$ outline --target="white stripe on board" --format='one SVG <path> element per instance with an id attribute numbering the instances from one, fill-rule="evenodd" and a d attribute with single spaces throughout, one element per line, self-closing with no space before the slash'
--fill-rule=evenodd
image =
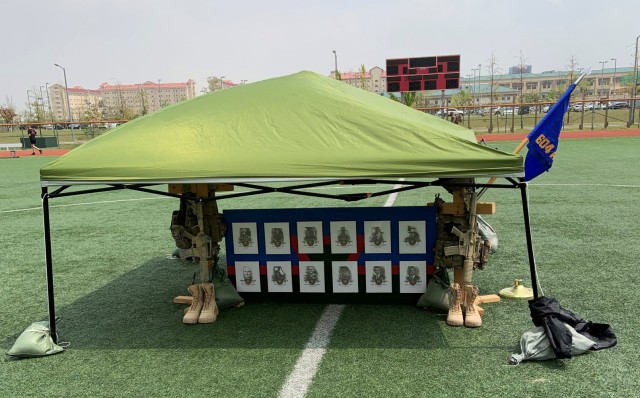
<path id="1" fill-rule="evenodd" d="M 313 333 L 306 346 L 302 354 L 296 363 L 293 370 L 281 389 L 279 395 L 280 398 L 296 398 L 305 396 L 316 373 L 322 359 L 326 351 L 332 333 L 342 312 L 345 307 L 344 305 L 328 305 L 317 323 Z"/>

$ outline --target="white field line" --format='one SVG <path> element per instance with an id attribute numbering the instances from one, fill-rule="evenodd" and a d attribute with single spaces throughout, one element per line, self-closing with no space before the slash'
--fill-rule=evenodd
<path id="1" fill-rule="evenodd" d="M 346 305 L 328 305 L 325 309 L 321 317 L 318 321 L 311 337 L 307 343 L 302 355 L 298 359 L 293 370 L 282 387 L 279 394 L 279 398 L 293 398 L 304 397 L 317 371 L 321 361 L 324 355 L 332 333 L 343 310 Z"/>
<path id="2" fill-rule="evenodd" d="M 174 199 L 166 196 L 160 196 L 162 197 L 138 198 L 132 199 L 110 200 L 105 201 L 83 202 L 70 204 L 56 205 L 49 205 L 50 208 L 68 207 L 75 206 L 84 206 L 100 204 L 117 203 L 122 202 L 139 201 L 146 200 L 169 199 Z M 9 213 L 29 211 L 40 210 L 43 208 L 41 207 L 33 207 L 29 208 L 25 208 L 9 210 L 0 211 L 0 214 Z M 309 188 L 309 190 L 343 189 L 348 189 L 353 187 L 347 186 L 337 186 L 333 187 L 319 187 Z M 363 185 L 359 187 L 368 188 L 375 187 L 375 185 Z M 235 193 L 250 192 L 243 190 L 237 190 L 239 191 L 234 191 Z M 396 185 L 394 189 L 401 186 L 402 185 Z"/>
<path id="3" fill-rule="evenodd" d="M 397 198 L 398 192 L 393 192 L 395 193 L 390 194 L 386 202 L 385 201 L 384 207 L 391 207 Z M 392 188 L 394 189 L 398 189 L 402 187 L 402 184 L 397 184 Z M 399 181 L 404 181 L 404 178 L 400 178 Z"/>
<path id="4" fill-rule="evenodd" d="M 343 305 L 329 305 L 325 309 L 321 317 L 317 323 L 314 331 L 306 346 L 280 391 L 279 398 L 304 398 L 313 380 L 330 341 L 330 337 L 345 306 Z M 389 195 L 389 196 L 383 207 L 391 207 L 397 198 L 398 192 Z M 403 184 L 396 184 L 393 189 L 401 188 Z"/>
<path id="5" fill-rule="evenodd" d="M 173 198 L 163 196 L 163 197 L 140 198 L 104 201 L 87 202 L 59 205 L 51 205 L 50 208 L 93 205 L 98 204 L 103 204 L 146 200 L 169 199 Z M 574 186 L 597 187 L 622 188 L 640 188 L 640 185 L 610 184 L 556 184 L 534 183 L 529 185 L 529 187 L 558 186 Z M 34 211 L 41 210 L 41 207 L 34 207 L 30 208 L 26 208 L 0 211 L 1 214 L 29 211 Z M 384 206 L 386 206 L 391 206 L 398 194 L 396 193 L 390 195 L 387 201 Z M 341 189 L 346 189 L 351 187 L 316 187 L 309 190 Z M 402 186 L 402 184 L 398 184 L 393 187 L 396 189 Z M 375 187 L 372 185 L 364 185 L 360 187 Z M 244 191 L 236 191 L 236 193 L 241 192 L 246 192 Z M 389 205 L 387 203 L 392 203 Z"/>
<path id="6" fill-rule="evenodd" d="M 68 207 L 75 206 L 83 206 L 99 204 L 126 202 L 148 200 L 166 199 L 169 197 L 152 197 L 150 198 L 144 198 L 128 199 L 114 200 L 76 203 L 59 205 L 49 205 L 50 208 Z M 42 210 L 42 207 L 31 207 L 33 208 L 28 208 L 9 210 L 0 211 L 0 214 L 9 213 L 28 211 L 38 210 Z"/>

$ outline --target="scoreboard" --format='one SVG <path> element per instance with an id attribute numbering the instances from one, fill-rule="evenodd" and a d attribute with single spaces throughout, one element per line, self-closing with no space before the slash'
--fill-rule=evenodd
<path id="1" fill-rule="evenodd" d="M 387 88 L 387 92 L 403 92 L 433 90 L 455 89 L 459 88 L 460 72 L 460 55 L 447 55 L 445 56 L 432 56 L 412 58 L 399 58 L 386 60 Z"/>

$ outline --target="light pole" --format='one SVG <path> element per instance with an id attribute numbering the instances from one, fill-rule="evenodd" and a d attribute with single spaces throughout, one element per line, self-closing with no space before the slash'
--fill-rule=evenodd
<path id="1" fill-rule="evenodd" d="M 629 121 L 626 127 L 630 127 L 634 122 L 636 103 L 636 99 L 635 101 L 636 96 L 638 79 L 637 77 L 638 73 L 638 39 L 640 39 L 640 35 L 636 37 L 635 53 L 634 62 L 634 82 L 632 96 L 632 103 L 630 108 L 630 112 Z"/>
<path id="2" fill-rule="evenodd" d="M 598 61 L 601 65 L 602 69 L 601 70 L 601 82 L 600 87 L 601 89 L 604 84 L 604 66 L 608 61 L 606 60 L 604 61 Z M 599 91 L 598 94 L 600 94 Z"/>
<path id="3" fill-rule="evenodd" d="M 613 84 L 613 90 L 612 88 L 613 93 L 613 97 L 615 97 L 615 87 L 616 81 L 615 83 L 617 68 L 617 59 L 615 58 L 611 58 L 612 61 L 614 61 L 614 67 Z"/>
<path id="4" fill-rule="evenodd" d="M 480 81 L 481 71 L 481 64 L 479 64 L 478 67 L 478 102 L 479 106 L 481 104 L 482 96 L 481 85 Z"/>
<path id="5" fill-rule="evenodd" d="M 73 126 L 73 118 L 71 110 L 69 96 L 67 80 L 66 73 L 66 69 L 60 65 L 54 62 L 54 66 L 61 68 L 63 71 L 64 78 L 65 84 L 65 90 L 68 113 L 70 123 L 71 133 L 71 141 L 73 142 L 75 141 L 74 137 Z"/>
<path id="6" fill-rule="evenodd" d="M 337 54 L 336 50 L 332 50 L 332 51 L 334 55 L 334 79 L 338 80 L 337 79 L 338 72 L 337 63 Z"/>

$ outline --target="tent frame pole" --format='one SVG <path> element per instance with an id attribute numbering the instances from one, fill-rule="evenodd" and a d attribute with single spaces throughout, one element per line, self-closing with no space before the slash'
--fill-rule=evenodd
<path id="1" fill-rule="evenodd" d="M 54 295 L 54 289 L 52 251 L 50 224 L 49 199 L 60 197 L 71 196 L 117 190 L 127 189 L 179 198 L 183 198 L 183 196 L 145 188 L 144 187 L 157 184 L 118 184 L 105 188 L 92 189 L 70 192 L 62 192 L 70 186 L 63 186 L 50 194 L 46 185 L 41 188 L 41 195 L 43 211 L 44 242 L 45 250 L 46 276 L 48 299 L 48 311 L 50 332 L 53 340 L 57 344 L 56 317 Z M 336 196 L 322 195 L 324 197 L 349 201 L 360 200 L 375 196 L 430 186 L 453 187 L 451 186 L 477 188 L 481 187 L 502 188 L 520 188 L 527 247 L 534 298 L 538 298 L 536 267 L 531 234 L 527 192 L 528 184 L 520 179 L 520 181 L 506 177 L 510 184 L 453 183 L 448 181 L 420 182 L 404 181 L 401 188 L 386 190 L 381 193 L 369 193 L 334 195 Z M 236 185 L 257 189 L 259 191 L 226 195 L 214 198 L 218 200 L 227 198 L 276 192 L 307 196 L 321 196 L 307 192 L 295 191 L 297 189 L 315 186 L 329 185 L 325 183 L 315 183 L 274 189 L 252 184 L 238 184 Z M 381 181 L 364 179 L 356 181 L 342 180 L 333 181 L 333 183 L 352 185 L 375 182 L 376 183 L 397 183 L 397 181 Z M 213 200 L 209 198 L 199 198 L 187 197 L 191 200 L 198 199 L 202 201 Z"/>
<path id="2" fill-rule="evenodd" d="M 528 204 L 528 198 L 527 193 L 528 183 L 521 181 L 519 184 L 522 205 L 525 230 L 530 271 L 533 294 L 534 299 L 539 297 L 538 295 L 537 276 L 535 259 L 531 233 L 530 220 Z"/>
<path id="3" fill-rule="evenodd" d="M 57 343 L 56 318 L 55 310 L 54 293 L 52 253 L 50 226 L 49 201 L 49 195 L 47 187 L 42 187 L 41 193 L 43 212 L 44 244 L 45 250 L 46 274 L 48 301 L 48 311 L 50 332 L 54 343 Z"/>

